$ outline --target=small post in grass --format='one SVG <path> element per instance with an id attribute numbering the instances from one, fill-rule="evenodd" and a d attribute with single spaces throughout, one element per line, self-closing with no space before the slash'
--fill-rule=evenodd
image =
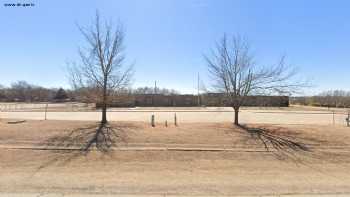
<path id="1" fill-rule="evenodd" d="M 350 125 L 350 112 L 348 112 L 348 115 L 346 119 L 347 125 L 348 128 Z"/>
<path id="2" fill-rule="evenodd" d="M 153 113 L 151 116 L 151 126 L 154 127 L 155 127 L 155 117 Z"/>
<path id="3" fill-rule="evenodd" d="M 47 120 L 47 115 L 48 103 L 46 103 L 45 108 L 45 120 Z"/>
<path id="4" fill-rule="evenodd" d="M 177 116 L 175 112 L 174 117 L 174 125 L 177 126 L 178 126 L 177 121 Z"/>
<path id="5" fill-rule="evenodd" d="M 168 127 L 168 124 L 166 119 L 165 123 L 165 127 Z"/>

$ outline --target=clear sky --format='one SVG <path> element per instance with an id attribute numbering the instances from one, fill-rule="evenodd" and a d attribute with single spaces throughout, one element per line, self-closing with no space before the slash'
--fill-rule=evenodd
<path id="1" fill-rule="evenodd" d="M 315 86 L 304 93 L 311 94 L 330 89 L 341 89 L 350 90 L 349 66 L 350 62 L 350 1 L 344 0 L 326 0 L 196 0 L 67 0 L 34 0 L 30 1 L 12 0 L 1 0 L 0 10 L 0 84 L 7 85 L 16 80 L 25 80 L 31 83 L 48 87 L 69 87 L 65 69 L 67 61 L 77 60 L 77 47 L 83 43 L 83 38 L 75 24 L 88 25 L 94 17 L 97 8 L 102 17 L 116 21 L 121 20 L 126 28 L 126 44 L 127 63 L 135 62 L 134 87 L 143 86 L 152 86 L 155 79 L 160 87 L 174 88 L 186 93 L 195 93 L 198 71 L 205 84 L 210 84 L 206 65 L 203 56 L 224 33 L 231 34 L 240 34 L 248 38 L 252 46 L 258 64 L 265 65 L 275 63 L 281 55 L 287 54 L 287 62 L 299 68 L 300 76 L 311 80 Z M 35 3 L 34 7 L 5 7 L 4 3 Z"/>

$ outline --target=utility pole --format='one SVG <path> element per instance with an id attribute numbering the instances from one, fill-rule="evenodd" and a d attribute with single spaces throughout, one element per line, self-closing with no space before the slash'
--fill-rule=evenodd
<path id="1" fill-rule="evenodd" d="M 200 87 L 200 80 L 199 73 L 198 71 L 197 82 L 197 102 L 199 107 L 200 105 L 200 89 L 199 91 Z"/>
<path id="2" fill-rule="evenodd" d="M 155 80 L 154 89 L 154 94 L 157 94 L 157 84 Z"/>

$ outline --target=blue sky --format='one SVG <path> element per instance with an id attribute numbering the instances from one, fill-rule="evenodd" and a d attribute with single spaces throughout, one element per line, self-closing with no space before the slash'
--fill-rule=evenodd
<path id="1" fill-rule="evenodd" d="M 197 73 L 199 72 L 202 80 L 209 86 L 210 82 L 203 57 L 223 34 L 240 34 L 246 37 L 252 46 L 257 63 L 263 65 L 275 64 L 280 56 L 286 54 L 288 63 L 299 68 L 300 77 L 311 80 L 315 87 L 306 90 L 304 94 L 311 94 L 330 89 L 342 89 L 349 90 L 350 78 L 348 76 L 350 60 L 350 14 L 348 10 L 350 6 L 350 1 L 342 0 L 327 1 L 315 0 L 198 0 L 106 0 L 90 1 L 76 0 L 44 1 L 23 1 L 2 0 L 0 8 L 0 84 L 7 85 L 16 80 L 25 80 L 31 83 L 48 87 L 70 87 L 65 73 L 66 61 L 78 60 L 77 51 L 78 47 L 84 43 L 76 24 L 87 25 L 91 22 L 97 8 L 103 17 L 115 21 L 119 20 L 123 22 L 126 28 L 126 44 L 127 63 L 135 62 L 135 73 L 133 86 L 152 86 L 156 79 L 159 86 L 177 89 L 185 93 L 196 93 Z M 3 3 L 34 3 L 35 7 L 4 7 Z"/>

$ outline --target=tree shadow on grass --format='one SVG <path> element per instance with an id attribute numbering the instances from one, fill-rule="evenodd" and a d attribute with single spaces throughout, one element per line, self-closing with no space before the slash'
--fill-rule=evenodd
<path id="1" fill-rule="evenodd" d="M 343 158 L 349 156 L 339 153 L 335 153 L 329 150 L 315 150 L 312 146 L 323 146 L 327 149 L 329 144 L 329 142 L 325 140 L 310 137 L 300 136 L 297 132 L 288 130 L 284 128 L 275 128 L 253 127 L 249 127 L 245 125 L 238 126 L 250 134 L 252 138 L 258 140 L 263 144 L 266 151 L 270 152 L 279 160 L 287 162 L 293 162 L 295 165 L 307 167 L 308 169 L 324 175 L 337 181 L 342 180 L 337 177 L 315 164 L 330 163 L 341 164 L 348 161 Z"/>
<path id="2" fill-rule="evenodd" d="M 246 125 L 239 125 L 240 128 L 249 133 L 252 138 L 258 140 L 263 144 L 266 151 L 273 153 L 276 158 L 280 160 L 284 160 L 293 161 L 299 164 L 304 156 L 309 156 L 307 157 L 314 156 L 311 147 L 305 143 L 315 143 L 319 142 L 315 139 L 308 138 L 301 138 L 294 135 L 289 135 L 286 133 L 281 132 L 281 128 L 276 128 L 272 129 L 260 127 L 249 127 Z"/>
<path id="3" fill-rule="evenodd" d="M 126 143 L 127 139 L 126 131 L 127 132 L 136 127 L 129 125 L 112 125 L 108 123 L 103 124 L 99 123 L 96 125 L 92 125 L 71 130 L 68 134 L 64 135 L 61 134 L 51 137 L 41 144 L 46 147 L 44 150 L 51 151 L 50 157 L 48 161 L 42 164 L 38 169 L 39 170 L 54 164 L 59 165 L 64 165 L 71 161 L 88 155 L 91 151 L 95 151 L 103 154 L 103 155 L 109 155 L 118 144 Z"/>

